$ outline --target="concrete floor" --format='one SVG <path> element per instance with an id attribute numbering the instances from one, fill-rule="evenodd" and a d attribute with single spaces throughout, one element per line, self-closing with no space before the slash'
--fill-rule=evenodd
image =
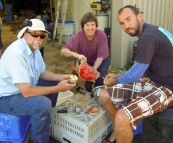
<path id="1" fill-rule="evenodd" d="M 58 42 L 56 41 L 55 40 L 54 47 L 52 47 L 52 43 L 51 41 L 47 41 L 47 42 L 44 46 L 44 55 L 43 57 L 47 67 L 47 70 L 49 70 L 56 73 L 64 73 L 71 74 L 71 64 L 73 63 L 74 59 L 72 58 L 66 58 L 61 55 L 60 54 L 60 49 L 58 47 Z M 5 23 L 3 23 L 2 30 L 2 39 L 4 47 L 3 46 L 4 51 L 11 43 L 17 39 L 16 33 L 15 31 L 11 31 L 10 25 L 8 25 Z M 132 143 L 140 143 L 141 137 L 140 139 L 140 135 L 136 135 L 134 138 Z M 51 138 L 51 143 L 60 143 L 54 139 Z M 79 85 L 80 83 L 82 87 L 83 85 L 83 81 L 79 81 Z M 72 89 L 72 92 L 75 92 L 75 89 Z M 62 44 L 63 46 L 63 43 Z"/>

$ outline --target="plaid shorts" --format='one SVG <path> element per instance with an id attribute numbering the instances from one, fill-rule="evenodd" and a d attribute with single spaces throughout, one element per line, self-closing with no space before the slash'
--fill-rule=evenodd
<path id="1" fill-rule="evenodd" d="M 135 130 L 140 120 L 150 116 L 167 108 L 172 106 L 173 104 L 173 95 L 172 91 L 162 86 L 157 84 L 150 79 L 145 77 L 136 82 L 132 84 L 118 84 L 110 88 L 106 89 L 110 96 L 113 103 L 117 106 L 122 105 L 122 108 L 128 116 L 130 120 L 132 128 Z"/>

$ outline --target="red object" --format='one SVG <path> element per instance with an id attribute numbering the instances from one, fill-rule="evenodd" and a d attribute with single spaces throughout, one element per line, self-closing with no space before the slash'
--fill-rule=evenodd
<path id="1" fill-rule="evenodd" d="M 86 63 L 81 63 L 81 64 L 77 66 L 76 64 L 72 64 L 72 74 L 79 76 L 78 75 L 84 80 L 87 81 L 95 81 L 97 75 L 96 74 L 95 69 L 94 71 L 93 67 L 90 66 Z"/>
<path id="2" fill-rule="evenodd" d="M 88 81 L 94 81 L 96 78 L 96 73 L 94 69 L 86 63 L 82 63 L 79 67 L 79 74 L 82 79 Z"/>
<path id="3" fill-rule="evenodd" d="M 76 65 L 74 64 L 72 64 L 72 68 L 71 71 L 72 69 L 72 74 L 78 76 L 77 69 L 76 70 Z"/>

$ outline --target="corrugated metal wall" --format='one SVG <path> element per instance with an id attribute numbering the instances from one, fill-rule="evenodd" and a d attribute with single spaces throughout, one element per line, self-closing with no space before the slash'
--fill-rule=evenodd
<path id="1" fill-rule="evenodd" d="M 111 18 L 112 22 L 111 23 L 111 65 L 121 68 L 128 64 L 132 57 L 133 48 L 133 44 L 137 39 L 138 38 L 133 38 L 126 34 L 121 28 L 117 20 L 117 13 L 120 8 L 126 5 L 133 5 L 140 8 L 140 10 L 145 13 L 143 13 L 143 18 L 145 22 L 163 27 L 169 31 L 173 34 L 173 0 L 112 0 L 111 2 L 112 6 L 111 7 L 112 11 Z"/>

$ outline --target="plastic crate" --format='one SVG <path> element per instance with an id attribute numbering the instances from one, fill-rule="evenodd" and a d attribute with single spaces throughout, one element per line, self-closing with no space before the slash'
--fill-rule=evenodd
<path id="1" fill-rule="evenodd" d="M 75 23 L 75 21 L 67 20 L 65 20 L 65 24 L 70 24 Z M 62 23 L 62 20 L 58 20 L 58 23 Z"/>
<path id="2" fill-rule="evenodd" d="M 9 143 L 7 142 L 14 143 L 26 143 L 29 137 L 31 125 L 30 122 L 30 117 L 28 116 L 14 116 L 7 114 L 0 114 L 0 142 L 2 142 Z"/>
<path id="3" fill-rule="evenodd" d="M 73 36 L 67 35 L 62 35 L 62 43 L 65 43 L 69 41 L 69 39 Z M 59 40 L 60 36 L 60 35 L 58 34 L 57 36 Z"/>
<path id="4" fill-rule="evenodd" d="M 96 136 L 93 137 L 91 141 L 83 140 L 79 139 L 82 137 L 76 137 L 72 134 L 64 131 L 61 131 L 55 127 L 51 125 L 50 127 L 51 127 L 50 131 L 50 135 L 54 138 L 62 143 L 101 143 L 112 131 L 112 125 L 111 123 L 106 127 L 108 128 L 103 129 L 99 132 L 98 133 Z M 76 133 L 78 134 L 77 131 Z M 88 137 L 87 135 L 86 137 Z"/>
<path id="5" fill-rule="evenodd" d="M 52 107 L 51 127 L 50 132 L 50 136 L 51 136 L 56 139 L 62 143 L 68 142 L 75 143 L 99 143 L 103 141 L 106 137 L 108 135 L 112 132 L 112 125 L 110 120 L 103 108 L 98 103 L 94 98 L 91 98 L 91 95 L 85 94 L 86 95 L 79 94 L 75 94 L 77 95 L 74 95 L 69 99 L 63 102 L 57 106 L 53 108 Z M 90 114 L 86 113 L 86 109 L 91 106 L 94 106 L 94 109 L 98 109 L 101 111 L 93 114 Z M 57 113 L 57 111 L 63 109 L 65 106 L 68 111 L 68 113 Z M 76 113 L 73 107 L 75 107 L 76 106 L 80 106 L 81 108 L 81 112 Z"/>
<path id="6" fill-rule="evenodd" d="M 60 21 L 57 27 L 57 32 L 59 35 L 63 27 L 62 35 L 69 36 L 70 36 L 74 35 L 75 31 L 75 23 L 72 21 L 66 21 L 63 26 L 62 28 L 62 24 Z"/>
<path id="7" fill-rule="evenodd" d="M 133 131 L 134 135 L 137 135 L 142 133 L 143 121 L 144 120 L 141 120 L 138 125 L 136 129 L 135 131 L 134 129 L 134 133 Z"/>

